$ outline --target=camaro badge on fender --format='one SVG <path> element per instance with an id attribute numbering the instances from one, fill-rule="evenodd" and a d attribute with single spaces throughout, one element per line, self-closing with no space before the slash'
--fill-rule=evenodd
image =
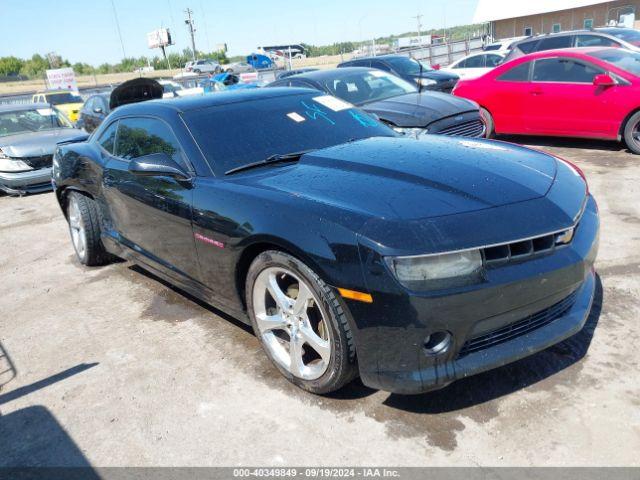
<path id="1" fill-rule="evenodd" d="M 198 233 L 194 233 L 195 239 L 205 243 L 224 249 L 225 247 L 224 243 L 218 241 L 210 238 Z"/>

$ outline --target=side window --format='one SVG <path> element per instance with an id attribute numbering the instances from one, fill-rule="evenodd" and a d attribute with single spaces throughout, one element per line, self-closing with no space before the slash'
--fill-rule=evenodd
<path id="1" fill-rule="evenodd" d="M 524 63 L 512 68 L 500 76 L 498 79 L 500 81 L 521 82 L 525 82 L 529 81 L 530 69 L 532 62 L 526 62 Z"/>
<path id="2" fill-rule="evenodd" d="M 568 48 L 572 47 L 573 39 L 574 37 L 570 35 L 562 35 L 560 36 L 552 36 L 541 40 L 540 44 L 537 49 L 537 51 L 543 51 L 555 49 Z"/>
<path id="3" fill-rule="evenodd" d="M 464 68 L 484 68 L 485 65 L 484 60 L 484 56 L 480 55 L 478 56 L 472 57 L 467 59 L 466 62 L 466 67 Z"/>
<path id="4" fill-rule="evenodd" d="M 595 76 L 603 72 L 594 67 L 568 59 L 558 58 L 537 60 L 534 66 L 533 81 L 538 82 L 552 82 L 575 83 L 592 83 Z"/>
<path id="5" fill-rule="evenodd" d="M 101 146 L 104 149 L 109 153 L 113 155 L 114 151 L 115 142 L 118 123 L 119 122 L 115 121 L 105 130 L 97 141 Z"/>
<path id="6" fill-rule="evenodd" d="M 170 128 L 163 122 L 157 119 L 151 118 L 128 118 L 119 121 L 116 155 L 126 160 L 133 159 L 150 154 L 163 152 L 171 156 L 173 160 L 184 168 L 190 170 L 185 161 L 182 150 L 178 142 Z"/>
<path id="7" fill-rule="evenodd" d="M 467 61 L 466 59 L 461 61 L 458 64 L 453 67 L 455 69 L 461 69 L 466 68 Z"/>
<path id="8" fill-rule="evenodd" d="M 373 60 L 375 61 L 371 61 L 371 67 L 377 69 L 389 72 L 391 72 L 391 68 L 383 62 Z"/>
<path id="9" fill-rule="evenodd" d="M 486 58 L 486 67 L 491 68 L 498 66 L 503 61 L 503 57 L 502 57 L 498 55 L 487 55 Z"/>
<path id="10" fill-rule="evenodd" d="M 357 60 L 359 61 L 355 61 L 352 66 L 363 67 L 370 68 L 371 66 L 371 61 L 369 60 Z"/>
<path id="11" fill-rule="evenodd" d="M 619 43 L 616 42 L 608 38 L 594 35 L 577 35 L 576 47 L 620 47 Z"/>
<path id="12" fill-rule="evenodd" d="M 517 45 L 517 48 L 523 52 L 524 54 L 528 54 L 534 52 L 532 51 L 537 51 L 536 47 L 539 42 L 539 40 L 533 40 L 535 41 L 525 42 Z"/>
<path id="13" fill-rule="evenodd" d="M 87 100 L 84 105 L 82 109 L 84 111 L 88 112 L 92 112 L 93 110 L 96 106 L 96 99 L 97 98 L 93 97 Z"/>

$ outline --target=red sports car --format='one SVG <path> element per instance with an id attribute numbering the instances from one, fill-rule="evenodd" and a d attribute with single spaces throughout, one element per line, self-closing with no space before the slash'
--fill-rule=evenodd
<path id="1" fill-rule="evenodd" d="M 490 133 L 577 137 L 625 141 L 629 149 L 640 155 L 640 53 L 616 48 L 577 48 L 541 52 L 528 55 L 509 62 L 476 79 L 459 81 L 453 95 L 470 99 L 479 103 Z"/>

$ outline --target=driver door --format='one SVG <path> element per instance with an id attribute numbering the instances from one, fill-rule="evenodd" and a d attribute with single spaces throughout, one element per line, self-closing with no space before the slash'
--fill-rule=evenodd
<path id="1" fill-rule="evenodd" d="M 140 176 L 129 171 L 130 160 L 154 153 L 165 152 L 189 174 L 193 171 L 186 159 L 181 146 L 168 124 L 158 118 L 144 117 L 129 117 L 119 120 L 114 153 L 106 164 L 104 178 L 104 193 L 114 228 L 118 234 L 120 242 L 136 252 L 140 260 L 156 268 L 160 267 L 165 273 L 179 281 L 196 281 L 199 275 L 192 225 L 192 186 L 190 182 L 181 181 L 168 176 Z"/>
<path id="2" fill-rule="evenodd" d="M 619 86 L 603 87 L 594 85 L 594 78 L 605 71 L 596 66 L 576 59 L 565 57 L 553 57 L 536 60 L 533 67 L 532 80 L 526 102 L 527 121 L 525 126 L 532 134 L 577 136 L 609 138 L 617 134 L 617 123 L 612 122 L 610 111 L 615 110 L 615 105 L 622 100 Z"/>

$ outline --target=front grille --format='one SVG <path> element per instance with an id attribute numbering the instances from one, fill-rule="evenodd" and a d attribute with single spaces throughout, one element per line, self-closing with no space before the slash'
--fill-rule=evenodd
<path id="1" fill-rule="evenodd" d="M 457 357 L 461 358 L 469 354 L 494 346 L 512 339 L 526 334 L 547 325 L 561 317 L 565 314 L 572 308 L 576 301 L 578 291 L 576 291 L 558 303 L 546 309 L 531 315 L 521 320 L 469 340 L 464 345 Z"/>
<path id="2" fill-rule="evenodd" d="M 481 120 L 477 119 L 477 120 L 468 121 L 447 127 L 437 132 L 433 132 L 440 135 L 470 137 L 482 137 L 485 133 L 485 125 Z"/>
<path id="3" fill-rule="evenodd" d="M 573 237 L 574 227 L 561 232 L 546 235 L 526 240 L 482 248 L 485 266 L 490 267 L 494 267 L 501 266 L 508 263 L 512 263 L 529 260 L 536 256 L 553 253 L 558 248 L 564 247 L 570 243 Z"/>
<path id="4" fill-rule="evenodd" d="M 43 155 L 45 156 L 31 157 L 23 157 L 19 159 L 24 162 L 34 169 L 38 169 L 47 168 L 52 166 L 52 161 L 53 155 Z"/>

